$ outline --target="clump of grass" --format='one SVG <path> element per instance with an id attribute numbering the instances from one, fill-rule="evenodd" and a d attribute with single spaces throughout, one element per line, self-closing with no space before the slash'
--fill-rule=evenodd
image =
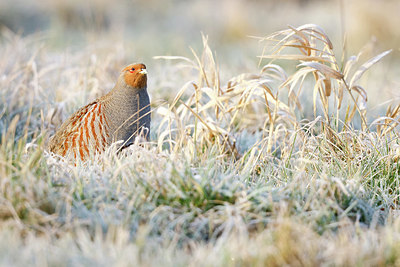
<path id="1" fill-rule="evenodd" d="M 162 264 L 265 265 L 351 265 L 356 263 L 397 264 L 399 237 L 387 234 L 398 231 L 399 220 L 395 212 L 398 206 L 397 126 L 398 108 L 389 108 L 383 117 L 371 120 L 365 105 L 368 96 L 359 81 L 366 70 L 388 53 L 383 53 L 355 68 L 356 57 L 341 65 L 337 62 L 329 37 L 316 25 L 303 25 L 260 38 L 262 42 L 275 42 L 271 52 L 262 52 L 261 59 L 273 58 L 254 73 L 237 74 L 230 79 L 222 81 L 219 68 L 205 36 L 201 55 L 193 50 L 193 58 L 161 57 L 172 66 L 174 61 L 190 70 L 182 73 L 183 86 L 166 101 L 153 101 L 152 141 L 142 146 L 135 144 L 117 155 L 113 148 L 89 162 L 74 167 L 45 151 L 46 138 L 75 107 L 103 91 L 97 84 L 112 84 L 113 70 L 105 69 L 97 70 L 98 62 L 83 52 L 86 64 L 72 60 L 72 66 L 66 68 L 64 63 L 42 54 L 41 41 L 25 39 L 4 31 L 5 38 L 0 45 L 6 48 L 17 45 L 38 52 L 31 59 L 22 51 L 2 69 L 2 104 L 0 156 L 1 195 L 0 204 L 0 235 L 14 240 L 3 249 L 8 253 L 2 259 L 23 264 L 27 262 L 54 264 L 65 263 L 94 265 L 99 263 L 122 265 L 127 262 L 150 265 Z M 301 104 L 302 94 L 313 95 L 312 120 L 305 120 L 301 115 L 306 106 Z M 293 74 L 289 74 L 277 59 L 285 59 L 298 67 Z M 153 99 L 165 97 L 165 92 L 154 91 Z M 84 94 L 71 90 L 80 84 L 85 88 Z M 110 58 L 99 53 L 99 58 Z"/>

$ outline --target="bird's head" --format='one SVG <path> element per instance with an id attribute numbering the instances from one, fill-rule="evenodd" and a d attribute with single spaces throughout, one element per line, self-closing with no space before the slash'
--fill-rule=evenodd
<path id="1" fill-rule="evenodd" d="M 124 78 L 125 83 L 130 86 L 134 88 L 141 89 L 146 87 L 147 85 L 147 72 L 146 67 L 145 65 L 141 63 L 136 63 L 138 64 L 133 64 L 129 65 L 122 70 L 122 74 Z"/>

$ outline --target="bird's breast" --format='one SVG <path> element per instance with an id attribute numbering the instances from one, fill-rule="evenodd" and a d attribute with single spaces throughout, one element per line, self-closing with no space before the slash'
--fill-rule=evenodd
<path id="1" fill-rule="evenodd" d="M 146 90 L 142 90 L 142 91 L 129 97 L 121 98 L 119 102 L 115 102 L 110 104 L 110 110 L 113 110 L 109 114 L 109 120 L 112 124 L 113 134 L 113 141 L 123 140 L 125 143 L 129 143 L 133 142 L 134 138 L 138 135 L 143 127 L 150 129 L 150 104 L 149 97 Z"/>

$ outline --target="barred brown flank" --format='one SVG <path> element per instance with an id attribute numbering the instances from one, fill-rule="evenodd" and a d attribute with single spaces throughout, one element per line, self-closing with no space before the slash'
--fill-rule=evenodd
<path id="1" fill-rule="evenodd" d="M 105 134 L 103 133 L 107 132 L 105 130 L 105 125 L 102 123 L 101 122 L 99 126 L 101 127 L 100 133 L 99 133 L 102 139 L 103 145 L 102 149 L 103 147 L 104 149 L 104 145 L 106 144 Z M 101 114 L 100 117 L 101 118 L 102 118 Z"/>
<path id="2" fill-rule="evenodd" d="M 139 129 L 143 127 L 150 129 L 150 105 L 146 85 L 147 81 L 146 68 L 144 64 L 134 64 L 126 67 L 122 72 L 114 88 L 106 95 L 92 102 L 78 110 L 68 119 L 63 124 L 50 141 L 49 148 L 51 152 L 58 154 L 69 159 L 86 161 L 89 156 L 94 154 L 103 152 L 113 141 L 122 140 L 124 145 L 129 145 L 133 143 Z M 135 120 L 136 114 L 140 114 L 137 123 Z M 148 138 L 148 134 L 144 137 Z"/>
<path id="3" fill-rule="evenodd" d="M 98 152 L 100 152 L 99 149 L 99 141 L 98 141 L 96 132 L 94 122 L 95 124 L 95 121 L 96 115 L 93 115 L 92 117 L 91 124 L 91 128 L 90 126 L 92 133 L 95 143 L 97 153 Z"/>
<path id="4" fill-rule="evenodd" d="M 82 161 L 83 160 L 85 156 L 84 157 L 83 151 L 84 145 L 83 140 L 82 136 L 83 138 L 83 134 L 84 133 L 80 132 L 79 143 L 79 150 L 80 156 Z"/>
<path id="5" fill-rule="evenodd" d="M 86 141 L 89 140 L 90 140 L 89 132 L 88 127 L 89 126 L 88 123 L 88 116 L 90 115 L 86 115 L 84 123 L 84 129 L 86 136 Z"/>
<path id="6" fill-rule="evenodd" d="M 63 148 L 61 156 L 62 154 L 63 158 L 68 150 L 68 145 L 69 147 L 68 143 L 68 139 L 66 139 L 66 143 L 65 141 Z"/>
<path id="7" fill-rule="evenodd" d="M 72 141 L 72 149 L 76 150 L 75 149 L 77 146 L 76 141 L 77 135 L 77 133 L 74 133 Z"/>

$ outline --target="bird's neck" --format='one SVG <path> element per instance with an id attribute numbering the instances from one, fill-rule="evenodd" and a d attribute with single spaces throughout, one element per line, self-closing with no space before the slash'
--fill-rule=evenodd
<path id="1" fill-rule="evenodd" d="M 147 94 L 147 90 L 146 87 L 138 89 L 130 86 L 125 83 L 121 77 L 120 77 L 117 82 L 115 86 L 108 94 L 109 95 L 108 99 L 110 99 L 110 102 L 115 102 L 112 104 L 123 105 L 129 105 L 133 102 L 137 102 L 136 98 Z"/>

